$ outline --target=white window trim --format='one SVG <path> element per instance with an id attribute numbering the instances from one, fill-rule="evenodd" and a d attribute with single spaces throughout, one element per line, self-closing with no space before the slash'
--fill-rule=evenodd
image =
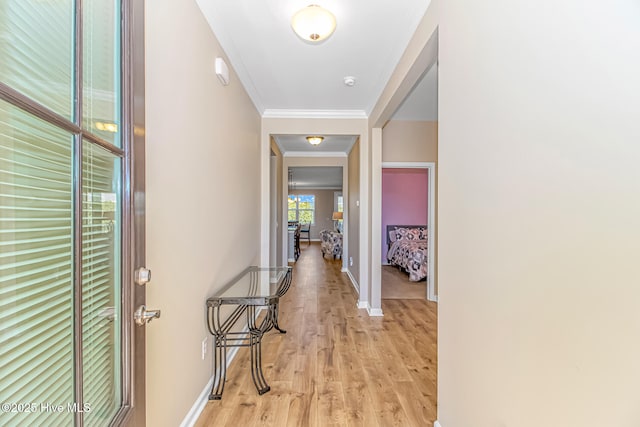
<path id="1" fill-rule="evenodd" d="M 296 201 L 296 209 L 295 207 L 296 215 L 296 221 L 300 221 L 300 214 L 299 216 L 300 211 L 312 211 L 312 217 L 313 219 L 310 225 L 313 226 L 315 225 L 316 213 L 316 194 L 289 194 L 287 198 L 295 197 Z M 308 196 L 313 197 L 313 209 L 299 209 L 299 196 Z M 288 212 L 292 210 L 288 208 L 287 204 L 287 218 L 288 216 Z"/>

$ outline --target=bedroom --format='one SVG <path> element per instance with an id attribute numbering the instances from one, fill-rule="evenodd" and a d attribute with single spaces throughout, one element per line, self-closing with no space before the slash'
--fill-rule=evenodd
<path id="1" fill-rule="evenodd" d="M 428 234 L 429 230 L 428 211 L 428 169 L 420 167 L 410 168 L 386 168 L 382 169 L 382 225 L 383 229 L 382 256 L 382 298 L 425 298 L 427 294 L 426 284 L 428 279 L 429 255 Z"/>

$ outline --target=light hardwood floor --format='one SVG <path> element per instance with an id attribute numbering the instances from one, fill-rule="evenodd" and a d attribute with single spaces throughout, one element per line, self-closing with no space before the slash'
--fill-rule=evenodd
<path id="1" fill-rule="evenodd" d="M 347 276 L 340 272 L 341 261 L 322 260 L 318 243 L 304 248 L 293 270 L 292 287 L 280 302 L 280 326 L 287 330 L 287 335 L 271 331 L 263 339 L 263 368 L 271 391 L 259 397 L 251 379 L 248 348 L 241 348 L 227 372 L 227 380 L 222 400 L 208 402 L 197 423 L 196 427 L 215 426 L 292 426 L 306 426 L 321 427 L 330 425 L 353 426 L 432 426 L 436 416 L 436 363 L 437 323 L 436 304 L 425 300 L 383 300 L 384 317 L 369 317 L 366 310 L 356 308 L 357 296 Z"/>

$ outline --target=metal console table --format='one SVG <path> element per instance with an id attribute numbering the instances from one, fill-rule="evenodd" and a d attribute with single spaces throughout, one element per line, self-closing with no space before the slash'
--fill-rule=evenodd
<path id="1" fill-rule="evenodd" d="M 291 267 L 275 267 L 261 268 L 253 266 L 246 269 L 232 280 L 213 296 L 207 299 L 207 322 L 210 333 L 214 336 L 214 380 L 209 400 L 221 400 L 226 378 L 227 347 L 250 347 L 252 379 L 260 396 L 270 390 L 263 374 L 261 360 L 261 341 L 264 334 L 273 328 L 282 333 L 287 333 L 278 325 L 278 312 L 279 300 L 289 289 L 291 282 Z M 232 330 L 244 316 L 248 331 Z M 257 308 L 266 307 L 266 314 L 259 323 Z"/>

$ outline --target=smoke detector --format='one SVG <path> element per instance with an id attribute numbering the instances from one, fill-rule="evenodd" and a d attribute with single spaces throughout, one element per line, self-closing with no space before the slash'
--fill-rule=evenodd
<path id="1" fill-rule="evenodd" d="M 347 76 L 345 77 L 344 78 L 344 84 L 349 87 L 353 87 L 355 85 L 356 81 L 355 77 L 351 76 Z"/>

